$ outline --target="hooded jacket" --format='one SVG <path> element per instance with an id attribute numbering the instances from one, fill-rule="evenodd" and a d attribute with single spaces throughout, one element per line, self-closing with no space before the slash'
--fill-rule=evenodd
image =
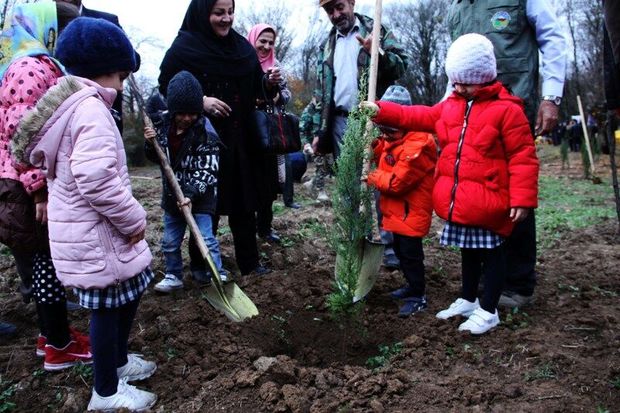
<path id="1" fill-rule="evenodd" d="M 50 57 L 43 55 L 32 57 L 28 56 L 17 59 L 8 68 L 1 79 L 0 94 L 0 240 L 14 250 L 26 251 L 47 249 L 47 240 L 44 227 L 37 224 L 35 220 L 34 204 L 32 196 L 36 191 L 44 192 L 46 185 L 44 174 L 37 168 L 30 166 L 19 166 L 14 164 L 10 151 L 11 142 L 21 120 L 25 113 L 32 109 L 48 88 L 56 84 L 58 77 L 63 74 Z"/>
<path id="2" fill-rule="evenodd" d="M 402 235 L 414 237 L 422 237 L 428 234 L 432 217 L 432 193 L 434 181 L 433 176 L 437 155 L 436 145 L 433 136 L 427 133 L 415 132 L 409 132 L 403 138 L 396 141 L 379 140 L 374 147 L 375 158 L 378 159 L 378 167 L 368 175 L 368 184 L 376 187 L 380 192 L 379 204 L 382 215 L 382 229 Z"/>
<path id="3" fill-rule="evenodd" d="M 29 162 L 43 170 L 48 180 L 49 199 L 48 204 L 48 223 L 51 254 L 58 277 L 63 285 L 85 289 L 104 288 L 127 280 L 143 270 L 150 264 L 152 257 L 146 241 L 142 240 L 131 246 L 127 239 L 146 228 L 146 212 L 132 195 L 123 142 L 109 109 L 116 96 L 115 90 L 102 87 L 90 80 L 69 76 L 60 79 L 57 85 L 51 88 L 39 102 L 33 111 L 22 119 L 11 149 L 17 162 Z"/>
<path id="4" fill-rule="evenodd" d="M 388 126 L 436 133 L 441 151 L 435 174 L 435 185 L 433 191 L 433 207 L 438 216 L 448 221 L 463 225 L 485 228 L 503 236 L 509 236 L 515 224 L 509 218 L 510 207 L 535 208 L 537 204 L 539 165 L 528 122 L 523 109 L 521 99 L 510 94 L 498 81 L 477 91 L 471 105 L 461 96 L 455 92 L 445 100 L 433 106 L 401 106 L 388 102 L 379 102 L 380 110 L 374 121 Z"/>

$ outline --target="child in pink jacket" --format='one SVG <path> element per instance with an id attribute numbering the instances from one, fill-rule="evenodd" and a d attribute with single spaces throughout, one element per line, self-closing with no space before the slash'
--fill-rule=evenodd
<path id="1" fill-rule="evenodd" d="M 40 333 L 37 340 L 36 355 L 44 358 L 43 366 L 45 370 L 55 371 L 68 368 L 80 362 L 87 363 L 92 361 L 88 336 L 69 328 L 65 290 L 57 278 L 50 254 L 46 225 L 47 197 L 48 193 L 45 176 L 41 170 L 32 166 L 20 167 L 14 164 L 10 149 L 13 138 L 23 116 L 30 111 L 47 90 L 63 75 L 61 67 L 52 56 L 56 46 L 57 33 L 72 19 L 78 17 L 80 11 L 74 6 L 66 3 L 41 2 L 14 6 L 11 17 L 0 36 L 0 242 L 8 247 L 15 260 L 17 271 L 21 279 L 20 289 L 26 303 L 33 297 L 35 302 Z"/>
<path id="2" fill-rule="evenodd" d="M 64 77 L 40 100 L 32 114 L 24 118 L 16 137 L 13 152 L 18 159 L 29 159 L 32 164 L 46 171 L 49 188 L 49 203 L 48 216 L 51 253 L 59 278 L 63 284 L 74 288 L 82 306 L 91 309 L 90 335 L 94 362 L 94 387 L 88 410 L 111 410 L 123 408 L 142 411 L 154 406 L 157 398 L 155 394 L 135 388 L 126 382 L 145 379 L 154 373 L 157 365 L 127 352 L 129 334 L 141 296 L 153 278 L 149 265 L 152 257 L 144 236 L 146 225 L 146 212 L 132 195 L 123 141 L 109 110 L 117 94 L 122 92 L 124 79 L 136 68 L 135 52 L 129 40 L 120 28 L 102 19 L 78 18 L 69 24 L 58 40 L 56 56 L 72 76 Z"/>

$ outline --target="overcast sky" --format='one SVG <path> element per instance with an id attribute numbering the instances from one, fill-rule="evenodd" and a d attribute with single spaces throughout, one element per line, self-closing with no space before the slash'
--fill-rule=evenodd
<path id="1" fill-rule="evenodd" d="M 143 64 L 138 74 L 156 80 L 158 73 L 158 68 L 165 52 L 175 37 L 184 16 L 189 0 L 83 0 L 83 4 L 89 8 L 108 12 L 118 15 L 121 24 L 135 43 L 147 37 L 153 39 L 156 47 L 146 44 L 139 44 L 138 49 L 143 59 Z M 298 34 L 297 43 L 303 40 L 303 29 L 318 8 L 318 0 L 285 0 L 299 6 L 294 8 L 291 18 L 291 23 L 296 25 Z M 236 0 L 236 18 L 243 16 L 243 11 L 251 7 L 260 7 L 264 0 Z M 373 14 L 375 0 L 356 0 L 356 10 L 368 14 Z M 398 1 L 396 0 L 383 0 L 384 5 Z M 326 19 L 326 14 L 322 10 L 320 16 Z"/>

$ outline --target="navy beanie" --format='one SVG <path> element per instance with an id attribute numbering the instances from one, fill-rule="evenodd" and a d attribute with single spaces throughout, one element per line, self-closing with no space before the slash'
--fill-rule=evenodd
<path id="1" fill-rule="evenodd" d="M 55 56 L 65 67 L 69 74 L 90 78 L 122 71 L 128 71 L 133 72 L 137 68 L 135 51 L 130 41 L 122 30 L 117 26 L 103 19 L 84 17 L 79 17 L 68 24 L 58 39 Z"/>
<path id="2" fill-rule="evenodd" d="M 171 114 L 182 113 L 197 113 L 199 114 L 203 112 L 203 95 L 202 88 L 198 80 L 190 73 L 186 71 L 181 71 L 174 76 L 169 82 L 167 90 L 167 103 L 168 109 Z"/>

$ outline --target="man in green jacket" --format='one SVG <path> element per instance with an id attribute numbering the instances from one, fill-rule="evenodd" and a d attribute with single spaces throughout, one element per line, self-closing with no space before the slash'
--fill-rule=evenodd
<path id="1" fill-rule="evenodd" d="M 320 91 L 319 101 L 322 107 L 318 135 L 313 142 L 314 152 L 323 153 L 333 152 L 336 159 L 338 158 L 349 111 L 357 105 L 360 82 L 364 73 L 369 68 L 373 20 L 369 17 L 354 13 L 355 0 L 319 0 L 319 6 L 324 9 L 333 25 L 326 42 L 322 46 L 317 65 L 317 71 Z M 408 57 L 396 40 L 392 32 L 383 26 L 381 32 L 377 86 L 377 96 L 381 96 L 388 87 L 404 74 L 408 63 Z"/>

